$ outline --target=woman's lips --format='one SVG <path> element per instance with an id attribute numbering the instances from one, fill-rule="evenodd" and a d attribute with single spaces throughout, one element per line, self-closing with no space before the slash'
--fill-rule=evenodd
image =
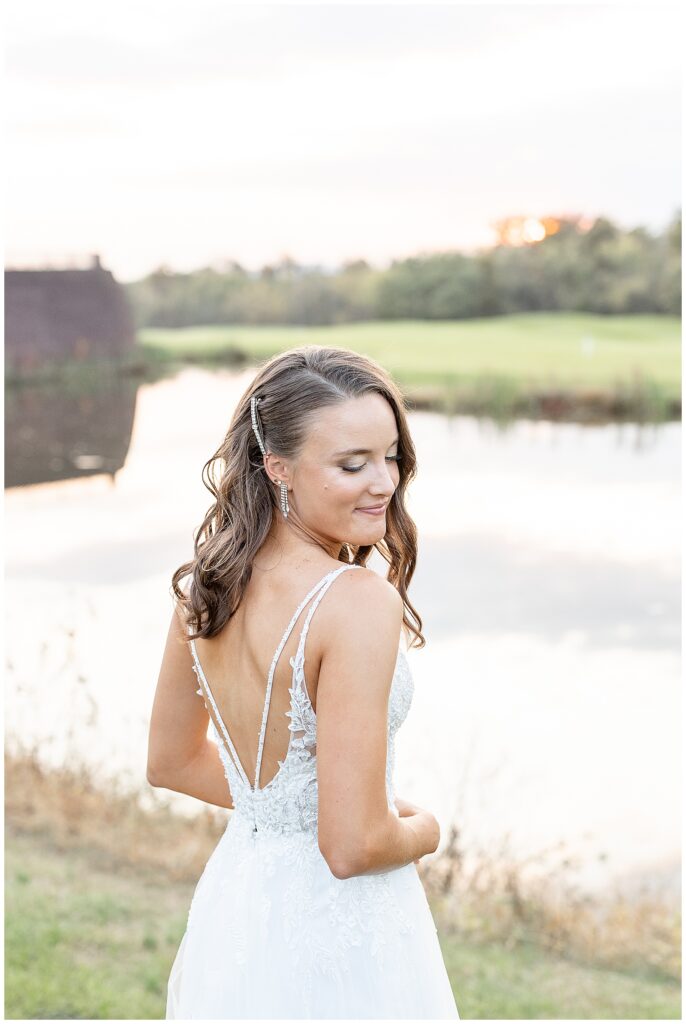
<path id="1" fill-rule="evenodd" d="M 383 504 L 374 507 L 360 508 L 354 510 L 366 514 L 370 516 L 374 516 L 378 517 L 383 516 L 386 506 L 387 505 Z"/>

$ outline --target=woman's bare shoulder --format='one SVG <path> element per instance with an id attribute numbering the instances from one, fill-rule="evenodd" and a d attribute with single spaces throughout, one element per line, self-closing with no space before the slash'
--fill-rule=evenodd
<path id="1" fill-rule="evenodd" d="M 329 590 L 328 601 L 322 601 L 323 611 L 320 631 L 327 637 L 331 631 L 347 630 L 373 632 L 380 629 L 398 632 L 403 615 L 403 600 L 397 589 L 385 578 L 375 571 L 365 566 L 358 566 L 354 570 L 341 573 Z"/>

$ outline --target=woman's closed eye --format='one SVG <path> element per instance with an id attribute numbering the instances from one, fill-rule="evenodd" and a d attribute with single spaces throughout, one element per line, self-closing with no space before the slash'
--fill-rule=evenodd
<path id="1" fill-rule="evenodd" d="M 341 467 L 344 471 L 349 472 L 355 472 L 359 471 L 365 467 L 366 463 L 356 467 L 343 466 Z M 400 455 L 396 455 L 392 456 L 387 456 L 385 461 L 393 461 L 397 462 L 400 461 L 401 457 Z"/>

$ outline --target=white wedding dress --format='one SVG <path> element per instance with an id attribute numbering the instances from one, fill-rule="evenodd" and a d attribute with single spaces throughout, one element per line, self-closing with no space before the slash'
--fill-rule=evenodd
<path id="1" fill-rule="evenodd" d="M 247 778 L 200 664 L 194 642 L 190 642 L 200 694 L 211 708 L 224 736 L 220 737 L 211 715 L 211 728 L 217 741 L 234 804 L 227 827 L 207 863 L 193 894 L 186 927 L 168 979 L 166 1019 L 303 1018 L 399 1018 L 460 1019 L 425 891 L 414 863 L 377 873 L 340 879 L 333 875 L 318 846 L 317 815 L 316 717 L 308 696 L 304 676 L 305 641 L 311 618 L 322 596 L 341 572 L 359 567 L 345 563 L 318 582 L 300 604 L 277 649 L 269 672 L 255 774 L 258 780 L 274 670 L 280 654 L 303 609 L 313 597 L 292 664 L 289 747 L 275 777 L 260 789 Z M 400 646 L 389 698 L 386 786 L 389 807 L 398 815 L 393 799 L 394 735 L 409 711 L 414 686 L 404 651 Z"/>

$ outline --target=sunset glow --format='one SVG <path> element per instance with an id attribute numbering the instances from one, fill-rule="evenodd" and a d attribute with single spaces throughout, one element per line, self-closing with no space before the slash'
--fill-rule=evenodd
<path id="1" fill-rule="evenodd" d="M 332 267 L 360 258 L 379 266 L 424 251 L 470 251 L 495 244 L 534 245 L 555 232 L 562 211 L 662 230 L 680 204 L 680 48 L 671 10 L 608 5 L 248 5 L 210 0 L 120 3 L 103 19 L 100 7 L 82 0 L 23 0 L 6 10 L 7 167 L 6 258 L 12 266 L 87 262 L 93 252 L 123 281 L 165 265 L 182 272 L 232 259 L 253 270 L 288 255 L 299 263 Z M 496 221 L 508 226 L 493 235 Z"/>

